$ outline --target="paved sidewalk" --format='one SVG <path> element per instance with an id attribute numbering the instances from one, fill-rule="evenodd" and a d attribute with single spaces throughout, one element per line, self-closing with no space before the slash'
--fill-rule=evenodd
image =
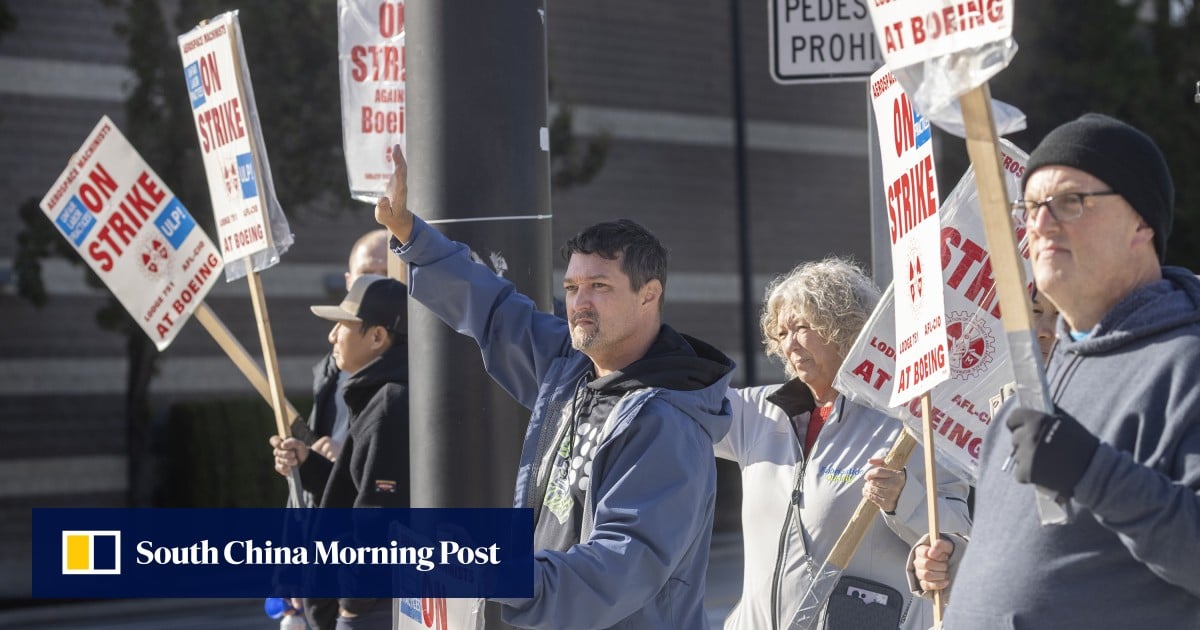
<path id="1" fill-rule="evenodd" d="M 263 599 L 131 599 L 41 606 L 0 612 L 0 629 L 15 628 L 70 630 L 204 630 L 218 628 L 222 630 L 273 630 L 278 628 L 278 622 L 268 619 L 263 612 Z M 706 590 L 706 610 L 712 628 L 718 629 L 738 599 L 741 588 L 742 556 L 741 534 L 714 534 Z"/>

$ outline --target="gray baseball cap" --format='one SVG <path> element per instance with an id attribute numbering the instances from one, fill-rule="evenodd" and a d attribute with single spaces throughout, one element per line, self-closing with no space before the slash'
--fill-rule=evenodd
<path id="1" fill-rule="evenodd" d="M 394 333 L 407 334 L 407 287 L 398 281 L 387 277 L 373 274 L 364 274 L 357 278 L 344 299 L 339 305 L 316 305 L 309 307 L 314 314 L 324 319 L 337 322 L 358 322 L 382 326 Z"/>

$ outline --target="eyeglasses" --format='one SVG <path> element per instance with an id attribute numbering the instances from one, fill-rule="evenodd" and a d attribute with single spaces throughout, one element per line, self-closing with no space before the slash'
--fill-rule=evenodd
<path id="1" fill-rule="evenodd" d="M 1024 225 L 1032 218 L 1036 217 L 1038 209 L 1045 204 L 1054 220 L 1060 223 L 1072 221 L 1080 217 L 1084 209 L 1084 199 L 1088 197 L 1099 196 L 1120 195 L 1116 191 L 1107 191 L 1062 193 L 1058 195 L 1047 196 L 1043 201 L 1019 199 L 1013 201 L 1011 206 L 1013 219 L 1020 225 Z"/>

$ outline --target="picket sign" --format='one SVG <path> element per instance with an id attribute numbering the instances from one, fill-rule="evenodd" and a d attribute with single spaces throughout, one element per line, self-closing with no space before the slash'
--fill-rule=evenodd
<path id="1" fill-rule="evenodd" d="M 1001 309 L 1004 329 L 1008 338 L 1019 405 L 1050 412 L 1050 402 L 1030 314 L 1031 305 L 1016 248 L 1001 171 L 996 127 L 987 80 L 1006 66 L 1011 56 L 999 54 L 997 47 L 1006 48 L 1011 39 L 1014 12 L 1012 0 L 891 0 L 868 5 L 888 65 L 905 70 L 902 74 L 917 82 L 906 87 L 921 103 L 936 111 L 957 96 L 967 137 L 968 152 L 976 172 L 981 207 Z M 1070 520 L 1069 503 L 1052 498 L 1048 492 L 1038 488 L 1036 501 L 1042 525 L 1062 523 Z"/>
<path id="2" fill-rule="evenodd" d="M 338 52 L 344 150 L 351 198 L 375 204 L 382 195 L 393 170 L 391 149 L 395 144 L 405 147 L 406 119 L 404 2 L 400 0 L 338 0 Z"/>
<path id="3" fill-rule="evenodd" d="M 942 465 L 970 482 L 976 480 L 983 440 L 997 408 L 1013 386 L 1008 339 L 1003 335 L 999 304 L 979 206 L 974 170 L 969 168 L 938 209 L 942 220 L 942 268 L 950 341 L 951 380 L 934 390 L 932 398 L 938 454 Z M 889 285 L 848 354 L 835 379 L 835 388 L 852 401 L 881 410 L 900 420 L 915 431 L 921 431 L 921 410 L 914 403 L 898 408 L 888 408 L 890 384 L 895 369 L 893 329 L 894 287 Z M 1028 155 L 1010 143 L 1000 141 L 1007 196 L 1016 196 Z M 1028 266 L 1027 249 L 1022 249 L 1020 264 Z M 1023 227 L 1013 238 L 1022 238 Z"/>
<path id="4" fill-rule="evenodd" d="M 871 76 L 869 88 L 879 139 L 895 291 L 896 364 L 890 406 L 896 406 L 909 402 L 950 378 L 943 284 L 941 280 L 940 222 L 938 213 L 939 199 L 930 123 L 915 108 L 886 65 Z"/>
<path id="5" fill-rule="evenodd" d="M 1013 23 L 1012 0 L 873 0 L 868 8 L 881 49 L 888 64 L 894 68 L 900 68 L 1010 37 Z"/>
<path id="6" fill-rule="evenodd" d="M 930 530 L 935 537 L 937 530 L 936 492 L 937 487 L 929 391 L 951 377 L 943 288 L 939 203 L 929 124 L 912 105 L 886 65 L 871 76 L 868 86 L 878 130 L 884 188 L 886 192 L 894 282 L 904 288 L 894 291 L 894 335 L 903 341 L 896 345 L 893 385 L 889 405 L 920 400 L 925 438 L 925 478 L 928 491 Z M 863 497 L 822 567 L 817 571 L 788 628 L 809 629 L 818 627 L 820 612 L 878 512 L 878 507 Z M 905 429 L 886 456 L 883 467 L 896 470 L 904 468 L 918 440 Z M 878 307 L 846 359 L 850 362 L 872 323 L 878 321 Z M 940 597 L 935 608 L 935 621 L 940 621 Z M 882 390 L 883 381 L 875 389 Z"/>
<path id="7" fill-rule="evenodd" d="M 1032 303 L 1026 285 L 1004 187 L 1002 167 L 988 84 L 984 84 L 959 97 L 967 136 L 967 149 L 974 170 L 980 205 L 1002 316 L 1001 320 L 1009 343 L 1018 405 L 1047 413 L 1053 412 L 1032 316 Z M 1071 518 L 1070 503 L 1039 487 L 1035 493 L 1040 520 L 1043 525 L 1067 523 Z"/>
<path id="8" fill-rule="evenodd" d="M 219 278 L 224 264 L 216 246 L 172 192 L 109 118 L 103 116 L 40 205 L 56 226 L 160 350 L 166 350 L 192 315 L 203 325 L 256 389 L 269 401 L 266 376 L 203 300 Z M 300 415 L 289 403 L 286 408 L 293 419 Z"/>
<path id="9" fill-rule="evenodd" d="M 883 179 L 886 195 L 895 291 L 896 369 L 890 406 L 899 406 L 919 397 L 922 412 L 929 533 L 932 540 L 938 538 L 937 487 L 930 395 L 931 389 L 951 378 L 944 292 L 941 269 L 941 224 L 930 123 L 921 115 L 887 65 L 872 74 L 869 85 L 879 139 Z M 943 605 L 940 591 L 934 593 L 934 623 L 940 624 Z"/>
<path id="10" fill-rule="evenodd" d="M 161 352 L 169 346 L 196 307 L 216 283 L 224 264 L 215 244 L 195 222 L 188 210 L 150 167 L 108 117 L 102 117 L 40 203 L 40 207 Z"/>
<path id="11" fill-rule="evenodd" d="M 227 258 L 243 259 L 265 364 L 269 398 L 275 417 L 277 432 L 281 438 L 291 437 L 290 422 L 268 312 L 258 272 L 278 262 L 279 253 L 274 242 L 276 236 L 267 214 L 283 215 L 281 210 L 274 212 L 276 202 L 261 140 L 261 130 L 249 83 L 249 72 L 242 58 L 241 34 L 236 12 L 228 12 L 203 22 L 194 29 L 179 36 L 178 42 L 222 249 Z M 293 505 L 304 506 L 298 470 L 293 469 L 289 478 Z"/>

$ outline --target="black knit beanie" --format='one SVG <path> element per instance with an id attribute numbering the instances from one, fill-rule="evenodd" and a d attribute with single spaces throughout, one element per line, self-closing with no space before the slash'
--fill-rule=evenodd
<path id="1" fill-rule="evenodd" d="M 1165 261 L 1166 245 L 1173 223 L 1174 186 L 1164 155 L 1148 135 L 1123 122 L 1102 114 L 1088 113 L 1051 131 L 1030 155 L 1022 183 L 1022 191 L 1032 172 L 1044 166 L 1057 165 L 1072 167 L 1088 173 L 1101 180 L 1124 198 L 1154 230 L 1154 242 L 1160 261 Z"/>

